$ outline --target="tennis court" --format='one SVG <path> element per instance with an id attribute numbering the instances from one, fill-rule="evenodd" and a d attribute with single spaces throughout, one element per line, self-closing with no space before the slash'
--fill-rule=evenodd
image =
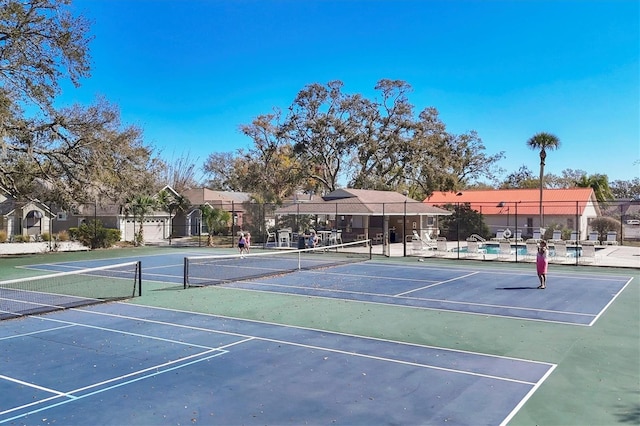
<path id="1" fill-rule="evenodd" d="M 184 289 L 184 257 L 203 254 L 197 250 L 150 250 L 108 259 L 87 255 L 39 257 L 20 265 L 25 274 L 57 273 L 138 261 L 142 264 L 142 296 L 127 301 L 87 306 L 0 322 L 2 369 L 0 373 L 0 423 L 15 424 L 418 424 L 591 424 L 633 423 L 638 419 L 637 388 L 638 332 L 638 271 L 559 268 L 551 273 L 548 290 L 537 290 L 537 278 L 531 267 L 497 268 L 483 264 L 379 259 L 328 265 L 315 259 L 295 272 L 258 274 L 252 279 Z M 228 269 L 238 269 L 235 259 Z"/>
<path id="2" fill-rule="evenodd" d="M 549 283 L 554 291 L 538 290 L 539 281 L 533 271 L 484 268 L 443 267 L 421 262 L 394 264 L 368 261 L 366 256 L 333 257 L 333 253 L 315 252 L 302 253 L 282 252 L 240 257 L 226 254 L 212 257 L 194 257 L 192 281 L 198 285 L 221 284 L 229 288 L 341 299 L 418 308 L 459 312 L 581 325 L 592 325 L 633 278 L 628 276 L 573 272 L 560 272 L 553 275 Z M 184 283 L 184 257 L 193 256 L 193 252 L 179 252 L 166 255 L 144 257 L 142 280 L 180 284 Z M 84 268 L 104 267 L 109 260 L 95 260 L 90 262 L 80 262 L 34 265 L 34 269 L 58 272 Z M 206 259 L 203 267 L 196 269 L 197 259 Z M 119 259 L 128 263 L 132 258 Z"/>
<path id="3" fill-rule="evenodd" d="M 207 424 L 379 424 L 383 422 L 406 424 L 500 424 L 512 415 L 555 367 L 551 364 L 372 339 L 278 325 L 121 304 L 110 304 L 5 323 L 1 336 L 3 350 L 11 354 L 5 360 L 6 373 L 2 375 L 3 405 L 0 415 L 0 423 L 35 423 L 43 419 L 60 424 L 186 424 L 194 419 Z"/>

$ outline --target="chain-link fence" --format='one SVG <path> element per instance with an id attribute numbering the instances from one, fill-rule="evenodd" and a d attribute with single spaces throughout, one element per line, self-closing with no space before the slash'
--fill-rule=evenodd
<path id="1" fill-rule="evenodd" d="M 100 220 L 105 227 L 119 229 L 123 241 L 132 241 L 142 228 L 145 241 L 200 244 L 211 234 L 226 244 L 233 245 L 239 232 L 250 233 L 252 245 L 275 246 L 282 245 L 295 246 L 300 237 L 316 231 L 327 244 L 331 239 L 345 242 L 370 239 L 374 245 L 405 243 L 417 238 L 429 240 L 465 241 L 469 239 L 525 241 L 529 239 L 564 240 L 577 242 L 593 240 L 603 244 L 612 243 L 622 244 L 640 241 L 640 201 L 620 201 L 603 203 L 578 201 L 545 201 L 541 206 L 538 202 L 456 203 L 434 206 L 412 200 L 400 203 L 382 203 L 342 200 L 335 201 L 303 202 L 280 205 L 249 202 L 244 203 L 218 202 L 214 208 L 230 213 L 228 222 L 218 223 L 210 230 L 199 206 L 192 206 L 182 211 L 172 212 L 155 211 L 148 214 L 142 219 L 123 214 L 120 206 L 92 204 L 80 206 L 73 212 L 52 208 L 53 217 L 41 219 L 50 221 L 47 227 L 54 233 L 65 231 L 91 220 Z"/>

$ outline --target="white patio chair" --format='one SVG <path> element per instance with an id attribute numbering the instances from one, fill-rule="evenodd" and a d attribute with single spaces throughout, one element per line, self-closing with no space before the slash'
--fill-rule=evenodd
<path id="1" fill-rule="evenodd" d="M 570 239 L 570 241 L 576 243 L 576 245 L 579 241 L 579 232 L 575 231 L 572 231 Z"/>
<path id="2" fill-rule="evenodd" d="M 554 230 L 553 233 L 551 241 L 562 241 L 562 234 L 561 230 Z"/>
<path id="3" fill-rule="evenodd" d="M 599 236 L 598 232 L 590 232 L 588 235 L 588 241 L 593 242 L 596 244 L 600 243 L 599 242 Z"/>
<path id="4" fill-rule="evenodd" d="M 383 233 L 376 233 L 375 237 L 373 239 L 373 243 L 382 243 L 383 241 Z"/>
<path id="5" fill-rule="evenodd" d="M 268 245 L 269 243 L 273 243 L 274 247 L 275 246 L 277 242 L 276 239 L 276 233 L 274 232 L 268 232 L 267 235 L 267 239 L 265 245 Z"/>
<path id="6" fill-rule="evenodd" d="M 291 230 L 289 229 L 282 229 L 278 231 L 278 246 L 281 247 L 290 247 L 291 237 Z"/>

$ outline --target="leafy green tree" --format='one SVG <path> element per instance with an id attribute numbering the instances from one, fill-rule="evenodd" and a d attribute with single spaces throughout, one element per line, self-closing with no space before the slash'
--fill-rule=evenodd
<path id="1" fill-rule="evenodd" d="M 483 215 L 477 211 L 472 209 L 468 204 L 449 204 L 441 207 L 454 213 L 448 216 L 442 216 L 439 221 L 440 235 L 445 236 L 448 240 L 453 241 L 464 240 L 473 234 L 477 234 L 487 239 L 490 238 L 490 231 L 484 220 Z"/>
<path id="2" fill-rule="evenodd" d="M 70 0 L 3 0 L 0 7 L 0 184 L 18 198 L 38 198 L 42 201 L 54 201 L 67 207 L 98 198 L 120 203 L 143 188 L 148 188 L 156 170 L 152 150 L 142 145 L 142 131 L 134 127 L 121 126 L 118 108 L 99 98 L 92 106 L 53 107 L 62 83 L 66 80 L 78 86 L 81 79 L 89 76 L 89 22 L 81 16 L 73 16 Z"/>
<path id="3" fill-rule="evenodd" d="M 140 246 L 144 245 L 144 222 L 146 218 L 157 206 L 157 200 L 153 197 L 146 195 L 138 195 L 131 200 L 125 207 L 126 212 L 134 217 L 134 219 L 139 225 L 138 231 L 135 234 L 134 239 L 134 243 L 136 246 Z"/>
<path id="4" fill-rule="evenodd" d="M 507 176 L 500 186 L 501 189 L 512 189 L 535 188 L 539 187 L 539 180 L 535 178 L 532 171 L 526 166 L 522 165 L 517 171 L 512 173 Z"/>
<path id="5" fill-rule="evenodd" d="M 614 181 L 610 184 L 610 188 L 615 199 L 635 199 L 640 200 L 640 178 L 636 177 L 631 180 L 627 181 L 623 180 L 618 180 Z"/>
<path id="6" fill-rule="evenodd" d="M 343 82 L 339 81 L 331 81 L 326 86 L 316 83 L 308 85 L 299 92 L 289 109 L 290 112 L 282 127 L 293 148 L 292 154 L 302 165 L 301 172 L 302 178 L 316 182 L 317 189 L 321 192 L 334 190 L 338 188 L 339 177 L 344 176 L 352 152 L 357 142 L 358 123 L 351 118 L 355 111 L 352 96 L 342 93 Z"/>
<path id="7" fill-rule="evenodd" d="M 68 79 L 78 87 L 80 79 L 89 76 L 90 62 L 88 46 L 90 41 L 89 32 L 89 21 L 82 17 L 72 16 L 69 0 L 3 0 L 0 10 L 0 98 L 3 102 L 33 104 L 45 109 L 51 106 L 54 98 L 60 92 L 60 80 Z"/>
<path id="8" fill-rule="evenodd" d="M 560 147 L 560 141 L 558 137 L 550 133 L 542 132 L 536 134 L 527 141 L 527 146 L 534 150 L 539 150 L 540 163 L 539 184 L 539 208 L 540 226 L 543 226 L 543 199 L 544 177 L 544 170 L 547 154 L 547 150 L 554 150 Z"/>

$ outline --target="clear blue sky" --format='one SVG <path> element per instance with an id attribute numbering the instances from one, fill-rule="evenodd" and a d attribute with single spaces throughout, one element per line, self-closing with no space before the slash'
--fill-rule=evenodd
<path id="1" fill-rule="evenodd" d="M 610 181 L 640 177 L 640 3 L 636 0 L 529 1 L 511 0 L 442 1 L 270 0 L 74 0 L 74 9 L 92 20 L 92 78 L 83 81 L 80 90 L 66 87 L 59 104 L 89 103 L 99 94 L 120 106 L 123 122 L 143 127 L 146 142 L 161 150 L 165 159 L 189 154 L 199 167 L 211 153 L 251 147 L 252 142 L 238 131 L 238 126 L 277 107 L 286 109 L 305 84 L 342 80 L 345 93 L 360 93 L 373 99 L 375 82 L 384 78 L 405 80 L 414 88 L 409 98 L 418 112 L 428 106 L 436 106 L 449 131 L 457 134 L 476 129 L 490 155 L 503 150 L 507 158 L 500 164 L 509 174 L 524 164 L 537 174 L 537 154 L 526 147 L 527 139 L 541 130 L 558 135 L 563 146 L 548 155 L 546 171 L 558 174 L 565 168 L 608 174 Z"/>

